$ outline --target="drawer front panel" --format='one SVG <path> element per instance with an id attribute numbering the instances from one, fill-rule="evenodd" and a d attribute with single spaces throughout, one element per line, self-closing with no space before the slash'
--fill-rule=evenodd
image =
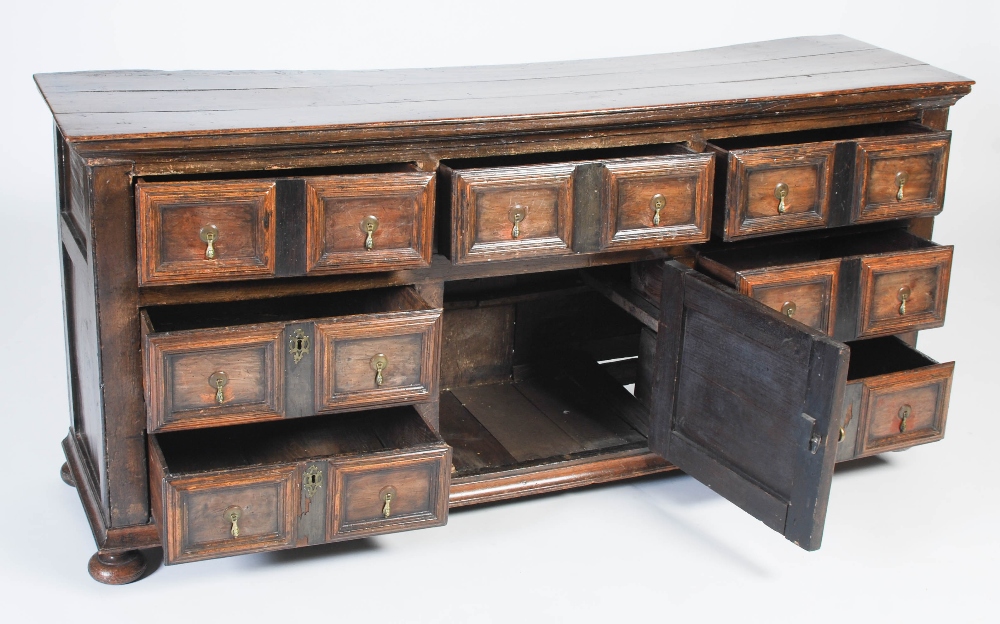
<path id="1" fill-rule="evenodd" d="M 938 327 L 944 323 L 952 257 L 952 247 L 938 247 L 930 249 L 868 257 L 863 257 L 861 261 L 861 303 L 859 319 L 859 335 L 868 337 Z"/>
<path id="2" fill-rule="evenodd" d="M 360 536 L 446 524 L 450 462 L 450 449 L 436 449 L 421 456 L 369 461 L 336 467 L 335 505 L 331 512 L 333 534 L 330 539 L 347 535 Z"/>
<path id="3" fill-rule="evenodd" d="M 316 323 L 316 333 L 319 346 L 315 386 L 316 390 L 315 405 L 317 411 L 340 411 L 365 407 L 393 405 L 429 399 L 435 391 L 438 367 L 438 339 L 440 324 L 440 311 L 426 311 L 382 314 L 365 317 L 338 319 Z"/>
<path id="4" fill-rule="evenodd" d="M 855 187 L 858 199 L 853 216 L 855 222 L 863 222 L 938 214 L 942 209 L 950 141 L 950 132 L 919 136 L 864 139 L 858 141 Z"/>
<path id="5" fill-rule="evenodd" d="M 710 153 L 611 160 L 602 163 L 604 188 L 601 248 L 607 250 L 648 248 L 674 244 L 703 242 L 709 239 L 711 190 L 714 176 L 713 157 Z"/>
<path id="6" fill-rule="evenodd" d="M 736 150 L 730 153 L 729 174 L 726 202 L 726 216 L 725 233 L 728 240 L 776 232 L 821 228 L 828 226 L 830 215 L 830 199 L 832 191 L 832 167 L 835 143 L 818 143 L 797 146 Z"/>
<path id="7" fill-rule="evenodd" d="M 306 181 L 307 197 L 307 218 L 308 274 L 346 273 L 373 270 L 389 270 L 424 267 L 430 264 L 433 223 L 433 173 L 389 173 L 385 174 L 349 175 L 324 178 L 311 178 Z M 372 230 L 369 244 L 368 229 Z"/>
<path id="8" fill-rule="evenodd" d="M 882 452 L 943 439 L 954 363 L 946 363 L 923 368 L 918 370 L 873 377 L 864 380 L 861 403 L 863 412 L 859 425 L 857 446 L 859 456 Z"/>
<path id="9" fill-rule="evenodd" d="M 572 241 L 572 176 L 575 166 L 569 164 L 541 165 L 455 171 L 452 204 L 457 215 L 453 258 L 456 263 L 465 263 L 539 256 L 570 254 Z"/>
<path id="10" fill-rule="evenodd" d="M 253 181 L 170 183 L 139 183 L 136 188 L 139 283 L 156 285 L 258 278 L 274 276 L 275 270 L 275 181 Z"/>
<path id="11" fill-rule="evenodd" d="M 738 291 L 753 298 L 799 322 L 831 335 L 834 328 L 840 264 L 838 259 L 805 264 L 742 272 L 738 274 Z"/>
<path id="12" fill-rule="evenodd" d="M 293 521 L 295 494 L 295 466 L 257 470 L 238 474 L 224 474 L 181 479 L 167 483 L 165 555 L 167 564 L 292 546 L 294 536 Z M 238 516 L 234 527 L 231 514 L 235 511 Z"/>
<path id="13" fill-rule="evenodd" d="M 224 425 L 282 418 L 284 386 L 283 380 L 284 358 L 281 327 L 267 326 L 228 330 L 191 331 L 148 336 L 146 342 L 146 385 L 148 396 L 148 429 L 152 431 Z"/>

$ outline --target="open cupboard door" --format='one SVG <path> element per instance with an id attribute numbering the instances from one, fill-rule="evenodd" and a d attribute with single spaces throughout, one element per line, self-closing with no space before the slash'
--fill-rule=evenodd
<path id="1" fill-rule="evenodd" d="M 771 309 L 676 262 L 666 262 L 664 268 L 649 442 L 651 449 L 806 550 L 819 549 L 836 455 L 837 437 L 850 352 L 846 346 Z"/>

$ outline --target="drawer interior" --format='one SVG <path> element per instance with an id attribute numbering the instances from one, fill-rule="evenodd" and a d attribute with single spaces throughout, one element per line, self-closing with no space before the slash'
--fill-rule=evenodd
<path id="1" fill-rule="evenodd" d="M 699 252 L 698 257 L 699 266 L 716 277 L 732 283 L 735 272 L 785 265 L 854 256 L 902 252 L 930 248 L 938 245 L 900 229 L 892 229 L 880 231 L 852 232 L 839 235 L 812 236 L 794 235 L 782 237 L 771 237 L 765 241 L 752 241 L 728 244 Z"/>
<path id="2" fill-rule="evenodd" d="M 177 475 L 291 463 L 313 459 L 393 451 L 440 443 L 440 438 L 431 431 L 413 408 L 409 406 L 369 411 L 362 414 L 335 417 L 312 417 L 201 430 L 181 431 L 153 434 L 162 455 L 167 475 Z"/>
<path id="3" fill-rule="evenodd" d="M 920 134 L 930 134 L 936 132 L 916 122 L 896 122 L 881 124 L 871 124 L 801 131 L 750 136 L 745 136 L 712 140 L 712 144 L 725 150 L 750 149 L 765 147 L 802 144 L 829 141 L 847 141 L 865 138 L 898 136 Z"/>
<path id="4" fill-rule="evenodd" d="M 865 340 L 854 341 L 846 343 L 851 351 L 848 374 L 848 381 L 900 372 L 916 370 L 922 368 L 936 365 L 936 362 L 906 344 L 894 336 L 887 336 Z"/>
<path id="5" fill-rule="evenodd" d="M 440 421 L 442 438 L 453 447 L 454 480 L 496 472 L 645 447 L 649 414 L 630 392 L 637 374 L 640 324 L 581 281 L 577 272 L 559 273 L 449 283 L 446 288 L 441 363 Z"/>
<path id="6" fill-rule="evenodd" d="M 477 168 L 486 168 L 544 164 L 582 162 L 606 159 L 684 154 L 693 153 L 685 144 L 652 144 L 646 145 L 612 148 L 579 150 L 474 158 L 441 160 L 441 164 L 453 170 Z"/>
<path id="7" fill-rule="evenodd" d="M 433 309 L 410 287 L 393 287 L 363 291 L 247 301 L 236 303 L 213 303 L 150 307 L 145 310 L 150 322 L 152 331 L 159 332 L 192 330 L 259 323 L 301 321 L 313 319 L 376 313 Z"/>

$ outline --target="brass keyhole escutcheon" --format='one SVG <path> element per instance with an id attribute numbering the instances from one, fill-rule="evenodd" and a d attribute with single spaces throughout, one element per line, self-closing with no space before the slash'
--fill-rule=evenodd
<path id="1" fill-rule="evenodd" d="M 796 312 L 797 308 L 796 304 L 791 301 L 787 301 L 783 303 L 781 310 L 782 314 L 790 318 L 794 316 Z"/>
<path id="2" fill-rule="evenodd" d="M 304 472 L 303 481 L 303 486 L 306 497 L 311 498 L 322 486 L 322 472 L 316 465 L 312 465 Z"/>
<path id="3" fill-rule="evenodd" d="M 787 210 L 786 198 L 790 190 L 788 185 L 784 182 L 780 182 L 775 186 L 774 195 L 779 201 L 777 208 L 778 214 L 784 214 Z"/>
<path id="4" fill-rule="evenodd" d="M 385 518 L 389 518 L 391 514 L 391 506 L 392 502 L 397 496 L 397 491 L 395 487 L 391 486 L 386 486 L 379 491 L 379 500 L 383 503 L 382 508 L 382 516 Z"/>
<path id="5" fill-rule="evenodd" d="M 901 433 L 905 433 L 907 426 L 907 422 L 908 418 L 912 415 L 912 409 L 910 405 L 905 404 L 899 408 L 898 415 L 900 419 L 899 432 Z"/>
<path id="6" fill-rule="evenodd" d="M 361 232 L 366 235 L 364 246 L 366 250 L 372 250 L 374 246 L 373 234 L 379 228 L 379 220 L 374 216 L 369 215 L 362 220 L 361 225 Z"/>
<path id="7" fill-rule="evenodd" d="M 370 366 L 376 373 L 375 382 L 377 387 L 381 387 L 384 381 L 383 373 L 386 369 L 388 365 L 388 360 L 386 356 L 380 353 L 374 356 L 370 361 Z"/>
<path id="8" fill-rule="evenodd" d="M 289 353 L 292 355 L 294 363 L 299 363 L 305 355 L 309 353 L 310 349 L 310 337 L 301 329 L 296 329 L 293 333 L 289 340 Z"/>
<path id="9" fill-rule="evenodd" d="M 898 172 L 895 177 L 895 183 L 897 187 L 896 200 L 899 201 L 904 201 L 904 186 L 908 179 L 908 174 L 905 172 Z"/>
<path id="10" fill-rule="evenodd" d="M 651 206 L 654 211 L 653 222 L 653 226 L 659 226 L 660 222 L 660 216 L 661 210 L 666 206 L 666 199 L 663 194 L 656 193 L 651 200 Z"/>
<path id="11" fill-rule="evenodd" d="M 199 236 L 201 240 L 207 244 L 205 254 L 205 258 L 211 260 L 215 259 L 216 255 L 216 251 L 214 246 L 219 236 L 219 229 L 214 225 L 208 225 L 201 228 Z"/>
<path id="12" fill-rule="evenodd" d="M 520 224 L 526 219 L 527 213 L 527 207 L 519 205 L 515 205 L 509 209 L 508 216 L 509 220 L 513 223 L 513 227 L 511 233 L 512 238 L 517 239 L 520 235 Z"/>
<path id="13" fill-rule="evenodd" d="M 898 291 L 897 296 L 899 301 L 901 302 L 898 311 L 899 315 L 905 315 L 906 311 L 906 302 L 910 299 L 911 295 L 911 289 L 906 286 L 902 286 Z"/>
<path id="14" fill-rule="evenodd" d="M 225 400 L 223 389 L 228 383 L 228 377 L 226 373 L 222 371 L 217 371 L 208 378 L 209 385 L 215 389 L 216 391 L 215 399 L 218 404 L 223 404 Z"/>
<path id="15" fill-rule="evenodd" d="M 231 523 L 230 532 L 233 538 L 238 538 L 240 534 L 240 530 L 238 525 L 238 521 L 242 514 L 241 508 L 237 506 L 230 506 L 224 511 L 224 516 L 227 521 Z"/>

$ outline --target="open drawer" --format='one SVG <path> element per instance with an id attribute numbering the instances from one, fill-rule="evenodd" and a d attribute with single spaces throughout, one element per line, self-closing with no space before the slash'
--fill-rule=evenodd
<path id="1" fill-rule="evenodd" d="M 660 297 L 656 305 L 629 287 L 624 277 L 592 270 L 590 282 L 646 326 L 640 340 L 636 396 L 649 410 L 649 448 L 807 550 L 819 548 L 835 461 L 938 439 L 943 435 L 952 364 L 937 365 L 893 337 L 846 345 L 680 263 L 661 261 Z"/>
<path id="2" fill-rule="evenodd" d="M 698 252 L 697 268 L 785 315 L 843 341 L 895 334 L 939 327 L 944 324 L 953 252 L 952 246 L 941 246 L 913 235 L 901 229 L 837 236 L 787 237 L 783 240 L 751 241 L 720 246 L 716 249 Z M 654 270 L 653 275 L 637 281 L 641 285 L 656 279 L 659 272 Z"/>
<path id="3" fill-rule="evenodd" d="M 783 232 L 807 230 L 938 214 L 942 208 L 951 132 L 938 132 L 916 123 L 906 122 L 722 139 L 709 143 L 707 151 L 715 154 L 717 164 L 713 232 L 727 241 Z"/>
<path id="4" fill-rule="evenodd" d="M 164 547 L 164 561 L 168 564 L 335 541 L 446 524 L 451 462 L 451 448 L 430 430 L 411 406 L 374 411 L 342 418 L 319 417 L 208 430 L 160 433 L 149 436 L 150 486 L 152 512 Z"/>
<path id="5" fill-rule="evenodd" d="M 368 291 L 226 304 L 167 306 L 142 310 L 144 369 L 148 428 L 150 432 L 247 423 L 426 401 L 436 396 L 441 309 L 432 308 L 409 286 Z"/>

